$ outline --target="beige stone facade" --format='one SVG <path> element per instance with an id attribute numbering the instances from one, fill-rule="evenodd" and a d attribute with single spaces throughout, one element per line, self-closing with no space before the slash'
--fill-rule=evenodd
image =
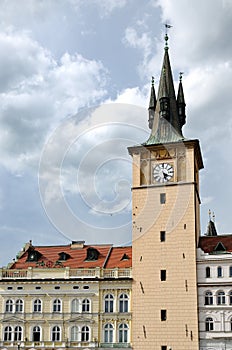
<path id="1" fill-rule="evenodd" d="M 199 233 L 199 222 L 198 169 L 202 167 L 202 163 L 197 141 L 178 144 L 170 144 L 168 149 L 159 145 L 153 145 L 144 150 L 144 147 L 128 149 L 134 159 L 132 200 L 133 199 L 133 283 L 132 291 L 133 295 L 132 307 L 133 315 L 133 327 L 132 342 L 134 350 L 147 349 L 153 349 L 157 350 L 166 349 L 199 349 L 198 332 L 197 278 L 196 273 L 196 244 Z M 156 165 L 164 162 L 172 165 L 175 171 L 172 181 L 164 184 L 155 182 L 153 178 L 153 170 Z M 138 165 L 142 163 L 146 152 L 146 158 L 148 171 L 146 175 L 147 183 L 143 184 L 144 178 Z M 181 154 L 181 164 L 180 161 L 179 154 Z M 161 196 L 165 197 L 163 202 Z"/>

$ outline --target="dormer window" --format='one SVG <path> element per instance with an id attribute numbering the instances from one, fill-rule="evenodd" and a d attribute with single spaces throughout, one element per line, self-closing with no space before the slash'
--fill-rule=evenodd
<path id="1" fill-rule="evenodd" d="M 121 259 L 121 261 L 125 260 L 129 260 L 129 256 L 125 253 L 125 255 L 124 253 Z"/>
<path id="2" fill-rule="evenodd" d="M 30 262 L 37 262 L 41 256 L 41 253 L 37 252 L 39 251 L 33 250 L 29 250 L 28 252 L 28 256 L 27 261 Z"/>
<path id="3" fill-rule="evenodd" d="M 93 248 L 88 248 L 87 251 L 87 256 L 85 260 L 88 261 L 93 261 L 98 260 L 99 252 L 97 249 Z"/>
<path id="4" fill-rule="evenodd" d="M 60 254 L 59 252 L 59 259 L 57 260 L 64 261 L 65 261 L 69 259 L 70 257 L 70 255 L 65 252 L 61 252 Z"/>

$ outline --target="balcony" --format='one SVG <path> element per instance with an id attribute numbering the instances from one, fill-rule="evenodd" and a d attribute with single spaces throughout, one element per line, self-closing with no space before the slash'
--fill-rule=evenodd
<path id="1" fill-rule="evenodd" d="M 102 348 L 118 348 L 116 349 L 124 348 L 122 349 L 127 348 L 131 348 L 131 344 L 129 343 L 103 343 L 99 344 L 99 347 Z"/>
<path id="2" fill-rule="evenodd" d="M 30 280 L 37 279 L 74 279 L 78 278 L 83 279 L 101 279 L 110 278 L 114 279 L 123 278 L 132 278 L 132 268 L 117 268 L 113 269 L 95 268 L 86 269 L 82 268 L 78 269 L 70 269 L 69 267 L 59 268 L 54 268 L 28 267 L 28 269 L 10 269 L 4 268 L 0 269 L 0 280 L 15 280 L 26 279 Z"/>

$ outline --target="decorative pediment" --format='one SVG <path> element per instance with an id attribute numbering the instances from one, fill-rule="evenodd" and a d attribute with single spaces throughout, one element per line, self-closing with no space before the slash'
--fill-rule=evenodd
<path id="1" fill-rule="evenodd" d="M 214 249 L 214 252 L 226 252 L 226 249 L 222 242 L 218 242 Z"/>
<path id="2" fill-rule="evenodd" d="M 8 322 L 6 323 L 14 322 L 21 323 L 19 322 L 23 323 L 27 322 L 26 321 L 16 316 L 10 316 L 6 318 L 1 321 L 2 322 Z"/>
<path id="3" fill-rule="evenodd" d="M 88 323 L 92 324 L 96 322 L 95 321 L 89 318 L 81 316 L 73 318 L 72 318 L 66 321 L 66 322 L 73 323 Z"/>

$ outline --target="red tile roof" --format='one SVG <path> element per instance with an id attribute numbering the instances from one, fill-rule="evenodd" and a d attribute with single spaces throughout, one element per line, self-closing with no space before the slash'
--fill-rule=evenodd
<path id="1" fill-rule="evenodd" d="M 18 259 L 11 265 L 10 269 L 26 269 L 29 267 L 54 267 L 61 268 L 59 267 L 82 268 L 93 268 L 97 267 L 104 268 L 104 267 L 109 268 L 119 267 L 123 268 L 132 266 L 132 258 L 131 247 L 113 247 L 109 244 L 103 245 L 83 245 L 78 248 L 74 248 L 72 245 L 48 246 L 33 246 L 28 243 L 25 251 L 21 253 Z M 97 260 L 86 260 L 87 256 L 87 252 L 89 248 L 97 249 L 98 255 Z M 38 261 L 28 261 L 28 257 L 30 252 L 34 251 L 38 252 L 39 256 Z M 62 252 L 68 254 L 68 259 L 64 261 L 59 259 Z"/>
<path id="2" fill-rule="evenodd" d="M 121 268 L 125 268 L 132 267 L 132 247 L 130 246 L 126 246 L 128 247 L 113 247 L 110 254 L 109 259 L 108 259 L 106 264 L 106 268 L 114 268 L 116 267 Z"/>
<path id="3" fill-rule="evenodd" d="M 206 236 L 200 237 L 199 244 L 199 248 L 200 248 L 206 253 L 213 253 L 218 244 L 218 243 L 222 243 L 225 248 L 226 251 L 228 252 L 232 252 L 232 235 L 221 235 L 217 236 Z"/>

